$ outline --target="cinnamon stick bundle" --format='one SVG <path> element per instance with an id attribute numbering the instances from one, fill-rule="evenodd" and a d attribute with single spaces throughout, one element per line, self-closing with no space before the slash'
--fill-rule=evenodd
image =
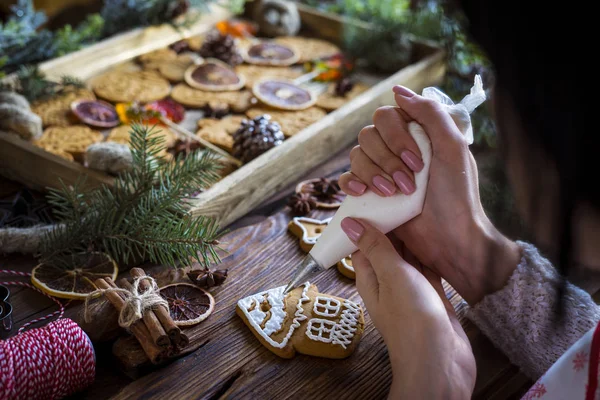
<path id="1" fill-rule="evenodd" d="M 130 330 L 134 335 L 140 344 L 145 353 L 153 364 L 159 364 L 165 360 L 167 356 L 167 353 L 165 349 L 161 348 L 155 344 L 146 325 L 141 320 L 135 322 L 130 326 Z M 119 313 L 125 307 L 125 299 L 117 292 L 106 292 L 106 297 L 117 310 Z M 111 288 L 118 288 L 110 278 L 99 278 L 94 282 L 97 287 L 101 289 L 107 290 Z"/>
<path id="2" fill-rule="evenodd" d="M 179 348 L 185 348 L 189 343 L 189 337 L 184 333 L 181 330 L 175 323 L 171 317 L 168 309 L 162 306 L 159 306 L 153 311 L 164 329 L 173 343 Z M 134 279 L 147 276 L 144 270 L 140 268 L 131 268 L 130 273 Z M 140 288 L 144 291 L 150 289 L 150 285 L 147 280 L 140 280 Z"/>
<path id="3" fill-rule="evenodd" d="M 152 339 L 157 346 L 167 349 L 171 344 L 169 337 L 152 309 L 146 309 L 143 314 L 142 318 L 151 335 Z M 133 286 L 125 278 L 121 278 L 117 283 L 117 286 L 128 290 L 133 292 Z"/>

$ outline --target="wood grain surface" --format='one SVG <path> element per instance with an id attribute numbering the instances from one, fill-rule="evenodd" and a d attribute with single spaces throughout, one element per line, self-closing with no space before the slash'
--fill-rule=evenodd
<path id="1" fill-rule="evenodd" d="M 158 369 L 139 369 L 140 378 L 132 380 L 122 373 L 112 353 L 113 343 L 95 343 L 97 362 L 96 381 L 85 392 L 74 395 L 72 399 L 284 399 L 380 399 L 386 397 L 391 381 L 391 372 L 384 343 L 371 322 L 367 310 L 365 317 L 367 325 L 362 340 L 355 353 L 346 360 L 329 360 L 300 355 L 290 360 L 281 359 L 262 346 L 235 312 L 235 304 L 238 299 L 261 290 L 285 284 L 302 255 L 296 238 L 287 233 L 288 214 L 283 205 L 293 188 L 293 183 L 273 194 L 250 214 L 237 221 L 222 241 L 227 252 L 222 266 L 230 269 L 229 277 L 223 286 L 211 290 L 216 300 L 215 312 L 196 329 L 201 345 L 197 350 Z M 476 357 L 478 374 L 474 399 L 518 399 L 531 384 L 464 316 L 465 306 L 452 288 L 446 286 L 446 294 L 457 307 L 458 314 L 470 340 Z M 53 303 L 38 293 L 11 287 L 16 329 L 26 321 L 54 310 Z M 348 298 L 363 304 L 357 293 L 353 282 L 333 269 L 314 280 L 321 292 Z M 346 169 L 350 146 L 301 178 L 306 179 L 339 173 Z M 35 265 L 34 259 L 26 256 L 13 255 L 0 258 L 0 267 L 28 271 Z M 145 265 L 147 271 L 161 277 L 159 281 L 177 279 L 175 271 L 164 267 Z M 0 192 L 7 193 L 20 187 L 0 179 Z M 81 302 L 68 306 L 66 317 L 75 318 L 81 307 Z"/>

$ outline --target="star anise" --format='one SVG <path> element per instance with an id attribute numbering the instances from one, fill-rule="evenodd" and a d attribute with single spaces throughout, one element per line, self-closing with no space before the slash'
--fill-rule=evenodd
<path id="1" fill-rule="evenodd" d="M 322 200 L 339 200 L 339 196 L 343 196 L 337 179 L 321 178 L 319 181 L 313 182 L 312 186 L 313 190 L 313 195 Z"/>
<path id="2" fill-rule="evenodd" d="M 209 288 L 220 285 L 227 279 L 228 269 L 222 270 L 218 270 L 212 271 L 207 269 L 191 270 L 191 271 L 187 273 L 188 278 L 195 284 L 203 288 Z"/>
<path id="3" fill-rule="evenodd" d="M 346 95 L 347 93 L 353 89 L 354 85 L 354 83 L 348 77 L 344 77 L 337 82 L 335 88 L 335 92 L 336 96 L 342 97 Z"/>
<path id="4" fill-rule="evenodd" d="M 315 209 L 317 205 L 316 200 L 311 194 L 307 193 L 297 193 L 292 195 L 288 203 L 294 215 L 299 216 L 307 215 L 311 210 Z"/>
<path id="5" fill-rule="evenodd" d="M 175 156 L 181 154 L 185 157 L 189 156 L 192 152 L 203 147 L 200 143 L 194 140 L 188 139 L 178 139 L 175 143 L 168 151 Z"/>

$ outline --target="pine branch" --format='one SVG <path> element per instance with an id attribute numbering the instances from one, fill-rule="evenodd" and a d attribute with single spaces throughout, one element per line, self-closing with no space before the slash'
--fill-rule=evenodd
<path id="1" fill-rule="evenodd" d="M 207 187 L 218 179 L 218 165 L 216 156 L 208 152 L 201 152 L 168 164 L 157 155 L 164 149 L 163 139 L 157 135 L 159 128 L 133 124 L 131 134 L 132 153 L 134 162 L 132 170 L 119 176 L 113 189 L 104 185 L 88 192 L 84 191 L 83 182 L 72 187 L 63 186 L 49 194 L 49 200 L 54 207 L 62 225 L 46 235 L 41 254 L 41 262 L 72 269 L 73 258 L 71 254 L 95 251 L 104 252 L 116 260 L 127 263 L 133 259 L 142 259 L 172 265 L 190 265 L 194 260 L 205 266 L 220 261 L 216 250 L 218 243 L 219 229 L 214 218 L 201 217 L 194 219 L 185 214 L 181 203 L 189 191 Z"/>

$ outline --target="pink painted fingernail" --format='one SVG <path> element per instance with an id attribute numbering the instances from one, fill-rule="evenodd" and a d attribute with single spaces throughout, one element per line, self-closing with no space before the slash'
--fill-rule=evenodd
<path id="1" fill-rule="evenodd" d="M 341 221 L 341 227 L 348 237 L 354 242 L 358 242 L 364 231 L 364 227 L 354 219 L 347 217 Z"/>
<path id="2" fill-rule="evenodd" d="M 410 150 L 406 150 L 401 153 L 400 157 L 404 162 L 412 171 L 417 172 L 421 171 L 423 169 L 424 165 L 423 161 L 412 152 Z"/>
<path id="3" fill-rule="evenodd" d="M 415 191 L 415 185 L 412 181 L 407 174 L 402 171 L 397 171 L 392 176 L 394 180 L 403 193 L 408 195 Z"/>
<path id="4" fill-rule="evenodd" d="M 361 182 L 354 180 L 350 180 L 348 183 L 349 188 L 354 192 L 358 194 L 363 194 L 366 189 L 366 185 Z"/>
<path id="5" fill-rule="evenodd" d="M 373 185 L 379 189 L 385 196 L 390 196 L 394 194 L 395 190 L 393 183 L 379 175 L 376 175 L 373 179 Z"/>
<path id="6" fill-rule="evenodd" d="M 414 96 L 416 94 L 413 91 L 403 86 L 397 85 L 393 87 L 393 92 L 396 94 L 409 98 Z"/>

